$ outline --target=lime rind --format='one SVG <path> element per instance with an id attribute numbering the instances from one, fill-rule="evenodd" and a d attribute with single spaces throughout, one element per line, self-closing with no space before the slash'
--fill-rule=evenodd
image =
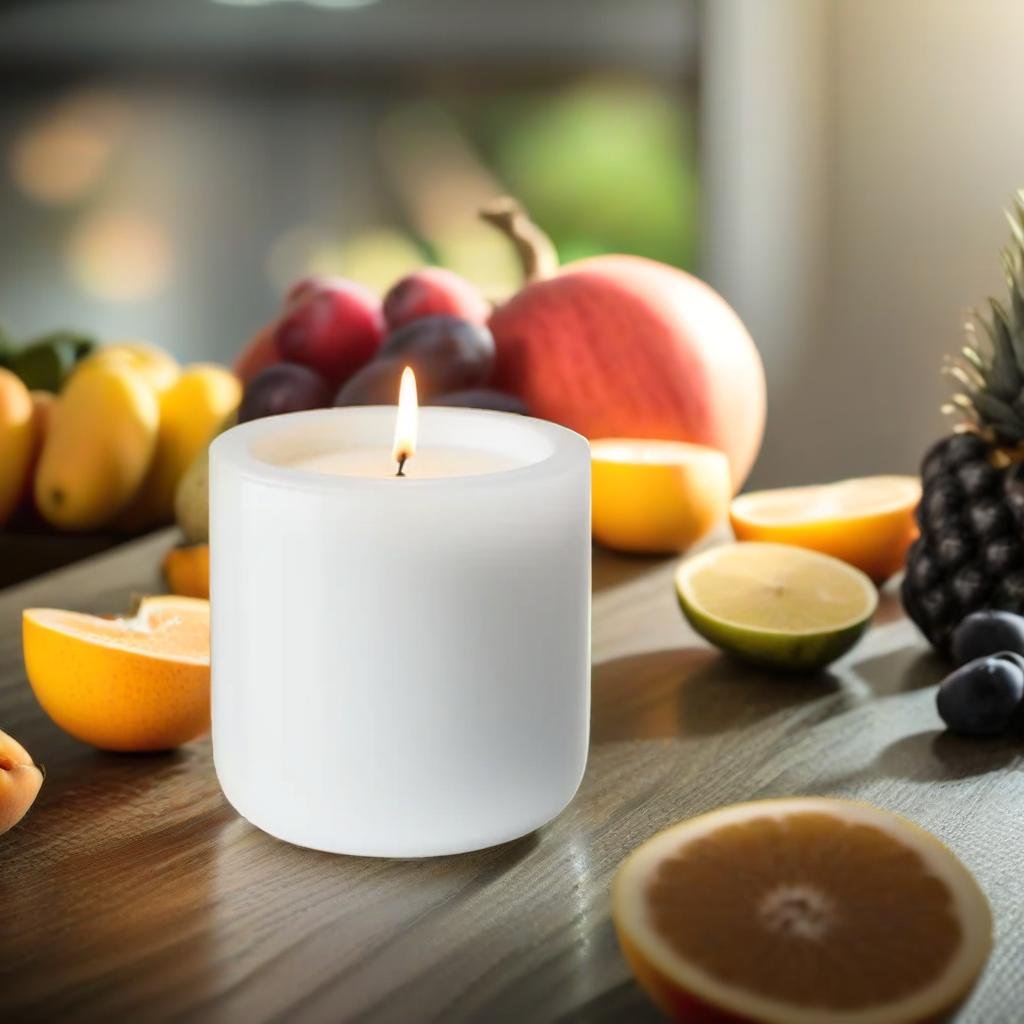
<path id="1" fill-rule="evenodd" d="M 753 630 L 736 625 L 723 623 L 703 615 L 690 606 L 679 596 L 680 607 L 693 629 L 710 643 L 739 660 L 758 667 L 784 671 L 808 673 L 819 670 L 839 659 L 856 645 L 870 625 L 871 615 L 859 622 L 838 630 L 815 633 L 791 633 Z"/>
<path id="2" fill-rule="evenodd" d="M 847 653 L 865 633 L 877 607 L 877 591 L 867 576 L 843 562 L 823 554 L 779 545 L 750 542 L 715 549 L 682 562 L 676 575 L 676 593 L 682 612 L 695 631 L 713 645 L 742 661 L 761 667 L 782 671 L 808 673 L 822 669 Z M 782 629 L 754 624 L 707 612 L 693 593 L 690 582 L 697 570 L 706 569 L 706 562 L 723 558 L 733 558 L 741 549 L 749 549 L 752 559 L 760 553 L 775 552 L 781 564 L 802 562 L 827 568 L 846 584 L 856 581 L 863 594 L 863 605 L 854 615 L 821 628 Z M 736 586 L 742 584 L 737 575 Z"/>

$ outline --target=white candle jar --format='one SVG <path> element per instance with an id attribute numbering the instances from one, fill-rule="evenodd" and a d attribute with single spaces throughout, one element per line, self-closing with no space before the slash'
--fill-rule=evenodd
<path id="1" fill-rule="evenodd" d="M 417 857 L 471 851 L 524 836 L 552 819 L 570 802 L 584 771 L 589 733 L 590 619 L 590 464 L 588 443 L 573 432 L 540 420 L 468 409 L 421 408 L 419 446 L 406 478 L 397 479 L 388 457 L 396 418 L 394 407 L 358 407 L 277 416 L 237 426 L 214 441 L 210 453 L 213 750 L 217 775 L 228 801 L 250 822 L 278 838 L 315 849 L 359 855 Z M 380 450 L 381 474 L 341 476 L 296 467 L 295 462 L 347 451 L 362 463 Z M 414 475 L 421 455 L 424 467 L 439 461 L 431 479 Z"/>

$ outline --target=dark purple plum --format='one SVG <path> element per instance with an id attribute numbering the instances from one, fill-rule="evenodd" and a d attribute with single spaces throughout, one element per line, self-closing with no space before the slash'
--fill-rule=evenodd
<path id="1" fill-rule="evenodd" d="M 1024 663 L 1018 654 L 1009 653 L 976 659 L 958 668 L 940 684 L 937 695 L 937 711 L 950 731 L 967 736 L 991 736 L 1006 732 L 1014 721 L 1024 695 Z"/>
<path id="2" fill-rule="evenodd" d="M 427 404 L 436 406 L 463 407 L 490 410 L 527 415 L 529 411 L 522 399 L 509 393 L 487 388 L 475 388 L 445 393 L 432 399 Z"/>
<path id="3" fill-rule="evenodd" d="M 379 405 L 397 405 L 401 376 L 405 363 L 392 359 L 376 359 L 365 366 L 350 378 L 338 391 L 332 403 L 336 406 Z M 419 400 L 423 402 L 425 382 L 417 374 L 417 389 Z"/>
<path id="4" fill-rule="evenodd" d="M 307 367 L 289 363 L 277 363 L 262 370 L 246 384 L 239 410 L 238 419 L 242 422 L 285 413 L 329 407 L 331 403 L 331 388 L 323 378 Z"/>
<path id="5" fill-rule="evenodd" d="M 495 358 L 494 339 L 487 327 L 453 316 L 430 316 L 412 321 L 393 331 L 384 339 L 379 352 L 379 358 L 397 360 L 412 367 L 423 392 L 437 394 L 478 387 L 486 383 L 493 371 Z"/>

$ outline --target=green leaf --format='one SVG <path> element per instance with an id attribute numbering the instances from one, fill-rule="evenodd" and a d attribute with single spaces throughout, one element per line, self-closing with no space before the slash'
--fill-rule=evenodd
<path id="1" fill-rule="evenodd" d="M 1020 370 L 1024 375 L 1024 289 L 1019 275 L 1014 275 L 1010 284 L 1010 322 L 1011 334 L 1016 360 Z"/>
<path id="2" fill-rule="evenodd" d="M 6 330 L 0 327 L 0 367 L 9 368 L 14 349 L 14 344 L 13 340 Z"/>
<path id="3" fill-rule="evenodd" d="M 971 395 L 972 403 L 985 421 L 1003 434 L 1008 435 L 1012 433 L 1020 432 L 1024 437 L 1024 423 L 1021 418 L 1010 405 L 989 393 L 980 391 Z"/>
<path id="4" fill-rule="evenodd" d="M 1018 394 L 1024 382 L 1016 358 L 1013 344 L 1008 325 L 1005 319 L 1005 312 L 995 299 L 989 299 L 992 310 L 991 322 L 980 315 L 976 315 L 976 319 L 982 324 L 991 341 L 993 353 L 989 371 L 986 375 L 988 390 L 998 398 L 1009 402 Z"/>
<path id="5" fill-rule="evenodd" d="M 1019 210 L 1012 212 L 1009 210 L 1003 210 L 1015 241 L 1018 247 L 1024 248 L 1024 228 L 1021 223 L 1021 218 Z"/>
<path id="6" fill-rule="evenodd" d="M 1019 424 L 1008 426 L 1000 423 L 991 425 L 999 439 L 1005 443 L 1012 444 L 1016 444 L 1024 441 L 1024 424 Z"/>

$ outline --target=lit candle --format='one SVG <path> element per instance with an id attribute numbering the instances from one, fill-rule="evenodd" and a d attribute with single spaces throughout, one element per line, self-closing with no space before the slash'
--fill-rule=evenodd
<path id="1" fill-rule="evenodd" d="M 343 476 L 432 479 L 439 477 L 466 476 L 513 468 L 517 462 L 492 451 L 481 451 L 466 447 L 436 446 L 417 452 L 417 437 L 419 413 L 414 372 L 408 366 L 402 373 L 394 434 L 394 440 L 389 452 L 381 446 L 362 446 L 350 445 L 296 457 L 290 464 L 297 469 Z"/>
<path id="2" fill-rule="evenodd" d="M 245 818 L 277 837 L 317 849 L 365 855 L 420 856 L 467 851 L 516 838 L 549 821 L 569 802 L 582 776 L 589 736 L 589 450 L 584 438 L 551 423 L 507 414 L 459 408 L 417 408 L 411 373 L 399 408 L 357 407 L 292 414 L 249 422 L 220 435 L 210 451 L 213 732 L 215 765 L 225 796 Z"/>

